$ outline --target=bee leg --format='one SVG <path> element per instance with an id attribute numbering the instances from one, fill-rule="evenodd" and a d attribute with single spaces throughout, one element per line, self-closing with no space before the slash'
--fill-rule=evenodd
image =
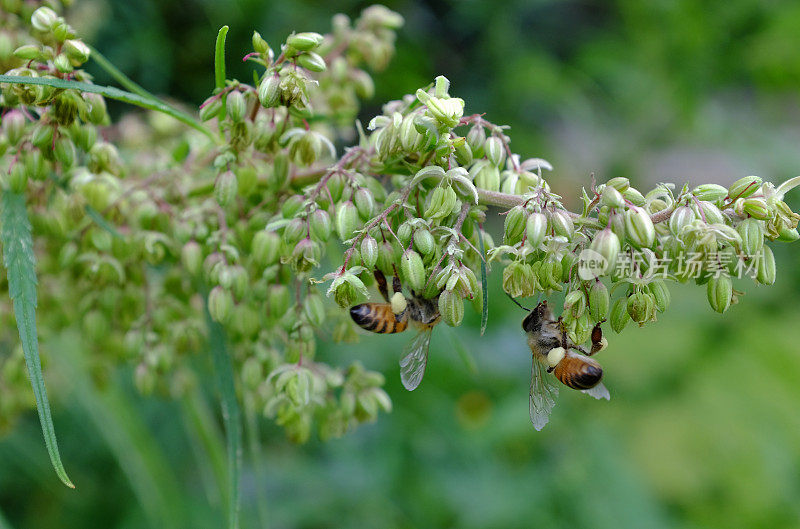
<path id="1" fill-rule="evenodd" d="M 393 264 L 394 273 L 392 285 L 393 291 L 395 293 L 402 292 L 402 286 L 396 268 Z"/>
<path id="2" fill-rule="evenodd" d="M 595 354 L 602 350 L 605 346 L 603 342 L 603 335 L 601 327 L 602 322 L 598 322 L 595 326 L 592 331 L 591 336 L 591 340 L 592 344 L 590 352 L 587 354 L 590 356 Z"/>
<path id="3" fill-rule="evenodd" d="M 377 283 L 378 289 L 383 298 L 388 302 L 389 300 L 388 292 L 387 283 L 385 276 L 379 269 L 375 269 L 374 274 Z"/>
<path id="4" fill-rule="evenodd" d="M 547 373 L 551 373 L 555 368 L 555 366 L 551 366 L 546 369 Z"/>

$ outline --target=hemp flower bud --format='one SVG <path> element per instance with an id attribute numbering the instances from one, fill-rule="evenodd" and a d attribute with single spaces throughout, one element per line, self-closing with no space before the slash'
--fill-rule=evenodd
<path id="1" fill-rule="evenodd" d="M 254 51 L 261 55 L 267 56 L 271 61 L 271 55 L 272 51 L 269 45 L 263 38 L 259 32 L 255 31 L 254 30 L 251 40 Z"/>
<path id="2" fill-rule="evenodd" d="M 458 199 L 455 191 L 449 186 L 441 186 L 434 189 L 430 196 L 429 202 L 424 214 L 424 218 L 434 220 L 443 218 L 450 215 L 455 206 Z"/>
<path id="3" fill-rule="evenodd" d="M 25 61 L 29 61 L 38 59 L 42 53 L 40 47 L 36 45 L 24 45 L 15 49 L 13 53 L 14 57 Z"/>
<path id="4" fill-rule="evenodd" d="M 61 165 L 62 169 L 68 169 L 72 167 L 76 161 L 77 155 L 75 147 L 71 139 L 65 136 L 61 136 L 55 141 L 54 148 L 54 155 L 56 160 Z"/>
<path id="5" fill-rule="evenodd" d="M 762 184 L 762 179 L 757 176 L 747 176 L 736 181 L 728 188 L 728 195 L 731 199 L 746 198 L 755 193 Z"/>
<path id="6" fill-rule="evenodd" d="M 518 243 L 521 239 L 526 229 L 528 213 L 522 206 L 516 206 L 509 210 L 506 216 L 504 224 L 504 241 L 508 244 L 512 245 Z"/>
<path id="7" fill-rule="evenodd" d="M 238 188 L 238 183 L 237 178 L 234 172 L 229 170 L 222 173 L 217 177 L 214 187 L 214 196 L 219 205 L 225 207 L 231 203 L 236 195 Z"/>
<path id="8" fill-rule="evenodd" d="M 623 193 L 630 188 L 630 182 L 628 178 L 624 177 L 615 177 L 606 182 L 606 187 L 611 187 L 617 190 L 618 192 Z"/>
<path id="9" fill-rule="evenodd" d="M 726 275 L 721 275 L 717 277 L 710 278 L 707 284 L 707 297 L 710 305 L 716 312 L 723 313 L 730 307 L 733 292 L 732 281 L 730 277 Z"/>
<path id="10" fill-rule="evenodd" d="M 696 187 L 692 190 L 692 194 L 702 201 L 717 202 L 725 198 L 728 194 L 728 190 L 723 186 L 716 184 L 704 184 Z"/>
<path id="11" fill-rule="evenodd" d="M 486 139 L 486 133 L 483 126 L 476 124 L 470 128 L 467 134 L 466 139 L 475 158 L 480 158 L 484 156 L 484 146 Z"/>
<path id="12" fill-rule="evenodd" d="M 385 241 L 379 244 L 378 253 L 378 259 L 376 265 L 377 268 L 385 272 L 391 272 L 394 264 L 397 258 L 397 253 L 394 246 L 389 241 Z"/>
<path id="13" fill-rule="evenodd" d="M 28 179 L 28 172 L 26 169 L 25 164 L 17 162 L 13 165 L 8 175 L 8 186 L 10 190 L 16 193 L 22 193 L 27 189 Z"/>
<path id="14" fill-rule="evenodd" d="M 725 218 L 717 206 L 710 202 L 706 201 L 700 201 L 700 203 L 695 205 L 698 211 L 698 216 L 703 219 L 708 224 L 724 224 Z"/>
<path id="15" fill-rule="evenodd" d="M 83 42 L 76 39 L 69 39 L 64 42 L 63 49 L 73 66 L 79 66 L 89 60 L 91 52 L 90 48 Z"/>
<path id="16" fill-rule="evenodd" d="M 360 245 L 361 260 L 363 265 L 368 269 L 373 269 L 377 263 L 378 255 L 378 245 L 376 239 L 369 235 L 366 235 Z"/>
<path id="17" fill-rule="evenodd" d="M 364 284 L 357 276 L 350 272 L 346 272 L 335 279 L 334 279 L 327 293 L 330 298 L 332 294 L 339 307 L 347 308 L 354 304 L 359 297 L 368 297 L 368 292 Z"/>
<path id="18" fill-rule="evenodd" d="M 8 141 L 11 146 L 17 145 L 22 138 L 25 132 L 26 119 L 22 113 L 18 110 L 15 109 L 10 111 L 2 117 L 2 129 L 5 134 Z"/>
<path id="19" fill-rule="evenodd" d="M 630 320 L 630 316 L 627 310 L 628 299 L 627 297 L 623 297 L 616 300 L 612 308 L 610 318 L 610 322 L 612 330 L 617 333 L 621 333 L 622 331 Z"/>
<path id="20" fill-rule="evenodd" d="M 221 323 L 226 323 L 230 316 L 233 309 L 233 297 L 231 292 L 220 286 L 215 286 L 210 292 L 208 296 L 208 310 L 212 320 Z"/>
<path id="21" fill-rule="evenodd" d="M 655 240 L 655 228 L 648 213 L 643 208 L 633 207 L 626 211 L 625 216 L 625 225 L 628 238 L 635 247 L 640 248 L 646 248 L 652 246 Z"/>
<path id="22" fill-rule="evenodd" d="M 758 261 L 757 276 L 757 281 L 762 284 L 769 285 L 775 284 L 776 276 L 776 265 L 773 253 L 770 247 L 764 244 Z"/>
<path id="23" fill-rule="evenodd" d="M 375 93 L 375 86 L 372 78 L 366 71 L 359 69 L 352 69 L 349 73 L 350 79 L 356 94 L 361 99 L 371 99 Z"/>
<path id="24" fill-rule="evenodd" d="M 588 305 L 589 311 L 592 321 L 597 322 L 605 320 L 608 316 L 610 304 L 610 297 L 608 289 L 602 281 L 596 280 L 589 289 L 588 298 Z"/>
<path id="25" fill-rule="evenodd" d="M 683 229 L 694 221 L 696 217 L 694 211 L 689 206 L 680 206 L 675 209 L 670 218 L 669 223 L 670 231 L 676 236 L 681 236 Z"/>
<path id="26" fill-rule="evenodd" d="M 423 228 L 416 231 L 413 236 L 414 246 L 421 254 L 426 256 L 435 250 L 435 239 L 429 230 Z"/>
<path id="27" fill-rule="evenodd" d="M 233 90 L 227 94 L 226 103 L 226 107 L 228 115 L 234 122 L 242 121 L 246 112 L 246 102 L 244 94 L 238 90 Z"/>
<path id="28" fill-rule="evenodd" d="M 622 208 L 625 204 L 624 199 L 620 191 L 610 185 L 606 185 L 601 194 L 600 200 L 600 204 L 612 208 Z"/>
<path id="29" fill-rule="evenodd" d="M 655 302 L 650 294 L 640 291 L 638 291 L 628 297 L 627 304 L 627 310 L 628 314 L 632 320 L 641 325 L 650 319 L 654 310 Z"/>
<path id="30" fill-rule="evenodd" d="M 736 228 L 742 240 L 742 251 L 748 256 L 752 257 L 758 255 L 762 248 L 764 243 L 764 228 L 763 223 L 753 218 L 749 218 L 742 221 Z"/>
<path id="31" fill-rule="evenodd" d="M 479 188 L 491 191 L 499 191 L 500 187 L 500 172 L 497 166 L 487 160 L 479 160 L 469 169 L 470 177 L 474 180 L 474 184 Z"/>
<path id="32" fill-rule="evenodd" d="M 318 33 L 312 32 L 303 32 L 290 35 L 287 39 L 285 43 L 299 51 L 309 51 L 319 46 L 324 40 L 323 36 Z"/>
<path id="33" fill-rule="evenodd" d="M 644 207 L 646 204 L 646 199 L 639 191 L 631 187 L 622 192 L 623 198 L 634 205 L 640 207 Z"/>
<path id="34" fill-rule="evenodd" d="M 618 255 L 621 249 L 620 241 L 616 234 L 608 228 L 596 233 L 595 237 L 589 248 L 604 258 L 606 266 L 596 269 L 597 276 L 611 273 L 614 269 Z"/>
<path id="35" fill-rule="evenodd" d="M 506 154 L 502 140 L 496 136 L 490 136 L 484 143 L 484 150 L 486 158 L 497 167 L 501 167 L 505 159 Z"/>
<path id="36" fill-rule="evenodd" d="M 454 153 L 457 163 L 462 166 L 467 166 L 473 162 L 473 155 L 470 147 L 465 138 L 461 137 L 458 137 L 453 140 L 453 145 Z M 499 180 L 498 185 L 499 187 Z"/>
<path id="37" fill-rule="evenodd" d="M 549 213 L 549 220 L 556 236 L 564 236 L 568 241 L 572 239 L 575 230 L 573 222 L 568 212 L 560 209 L 557 209 Z"/>
<path id="38" fill-rule="evenodd" d="M 300 218 L 294 218 L 288 223 L 284 229 L 283 236 L 282 238 L 285 245 L 290 248 L 296 245 L 301 239 L 305 237 L 308 228 L 306 222 Z"/>
<path id="39" fill-rule="evenodd" d="M 197 242 L 192 240 L 186 243 L 183 247 L 181 253 L 181 262 L 188 273 L 193 276 L 198 275 L 202 269 L 203 259 L 203 252 L 201 247 Z"/>
<path id="40" fill-rule="evenodd" d="M 309 215 L 309 222 L 310 232 L 313 238 L 320 241 L 325 242 L 329 239 L 332 229 L 332 224 L 328 212 L 322 209 L 317 209 Z"/>
<path id="41" fill-rule="evenodd" d="M 743 207 L 745 213 L 746 213 L 752 217 L 761 220 L 767 220 L 773 216 L 771 210 L 764 199 L 760 198 L 746 198 Z"/>
<path id="42" fill-rule="evenodd" d="M 778 241 L 785 242 L 793 242 L 800 239 L 800 232 L 798 232 L 797 228 L 790 228 L 784 226 L 780 231 L 779 235 L 777 238 Z"/>
<path id="43" fill-rule="evenodd" d="M 353 199 L 357 210 L 360 216 L 364 220 L 368 220 L 372 218 L 376 208 L 374 196 L 370 190 L 364 187 L 360 187 L 355 193 Z"/>
<path id="44" fill-rule="evenodd" d="M 526 224 L 526 235 L 527 241 L 534 249 L 538 249 L 544 240 L 546 235 L 548 224 L 547 216 L 545 214 L 538 212 L 534 212 L 528 216 Z"/>
<path id="45" fill-rule="evenodd" d="M 536 278 L 533 269 L 530 264 L 519 261 L 512 261 L 503 271 L 503 275 L 502 284 L 504 291 L 514 298 L 521 297 L 529 297 L 535 294 L 536 286 Z"/>
<path id="46" fill-rule="evenodd" d="M 586 299 L 584 293 L 578 290 L 572 290 L 565 296 L 564 305 L 564 312 L 570 312 L 574 318 L 579 318 L 584 312 L 586 308 Z"/>
<path id="47" fill-rule="evenodd" d="M 271 317 L 277 320 L 284 316 L 289 311 L 291 300 L 291 295 L 289 290 L 284 284 L 273 284 L 275 285 L 270 285 L 267 297 L 267 306 Z"/>
<path id="48" fill-rule="evenodd" d="M 669 305 L 671 300 L 671 295 L 668 287 L 664 281 L 660 279 L 657 279 L 648 284 L 648 289 L 652 296 L 657 310 L 662 313 L 665 312 Z"/>
<path id="49" fill-rule="evenodd" d="M 48 150 L 52 146 L 53 140 L 54 130 L 52 126 L 41 121 L 36 124 L 32 133 L 31 142 L 33 145 L 41 150 Z"/>
<path id="50" fill-rule="evenodd" d="M 334 224 L 335 224 L 336 231 L 342 241 L 350 239 L 358 225 L 358 212 L 356 206 L 349 200 L 338 205 L 335 212 Z"/>
<path id="51" fill-rule="evenodd" d="M 420 291 L 424 288 L 426 282 L 425 269 L 421 256 L 415 250 L 408 250 L 403 253 L 401 259 L 400 268 L 406 284 L 413 290 Z"/>
<path id="52" fill-rule="evenodd" d="M 64 54 L 59 54 L 54 58 L 53 64 L 57 70 L 61 73 L 69 73 L 73 71 L 73 67 L 71 62 L 68 57 Z"/>
<path id="53" fill-rule="evenodd" d="M 319 294 L 313 293 L 306 296 L 303 302 L 303 307 L 304 313 L 311 324 L 317 328 L 321 328 L 326 318 L 326 311 L 322 298 Z"/>
<path id="54" fill-rule="evenodd" d="M 297 61 L 298 65 L 312 72 L 322 72 L 326 70 L 327 66 L 324 59 L 318 54 L 314 52 L 307 52 L 298 56 Z"/>
<path id="55" fill-rule="evenodd" d="M 444 322 L 451 327 L 455 327 L 460 325 L 463 319 L 464 313 L 464 305 L 463 298 L 457 293 L 451 290 L 444 290 L 440 295 L 438 301 L 438 308 Z"/>
<path id="56" fill-rule="evenodd" d="M 31 24 L 36 30 L 43 31 L 48 31 L 54 25 L 58 18 L 57 14 L 50 7 L 38 7 L 33 13 L 31 17 Z"/>
<path id="57" fill-rule="evenodd" d="M 264 76 L 264 77 L 259 85 L 258 92 L 259 100 L 264 107 L 269 108 L 277 107 L 280 103 L 281 95 L 281 82 L 280 77 L 276 74 L 268 74 Z"/>

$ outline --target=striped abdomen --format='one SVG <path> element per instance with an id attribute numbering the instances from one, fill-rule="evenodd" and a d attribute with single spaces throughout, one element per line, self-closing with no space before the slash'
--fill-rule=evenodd
<path id="1" fill-rule="evenodd" d="M 390 303 L 365 303 L 354 306 L 350 309 L 350 314 L 354 322 L 364 329 L 377 333 L 396 333 L 404 331 L 408 325 L 406 313 L 401 313 L 400 319 L 394 314 Z"/>
<path id="2" fill-rule="evenodd" d="M 554 374 L 562 383 L 571 388 L 581 390 L 589 389 L 595 386 L 601 381 L 603 373 L 602 367 L 594 360 L 585 356 L 569 351 L 555 368 Z"/>

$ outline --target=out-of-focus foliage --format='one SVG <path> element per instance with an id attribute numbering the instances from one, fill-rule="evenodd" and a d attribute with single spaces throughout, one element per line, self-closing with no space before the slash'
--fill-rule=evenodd
<path id="1" fill-rule="evenodd" d="M 533 433 L 524 413 L 529 356 L 518 324 L 524 314 L 509 303 L 492 304 L 489 335 L 478 341 L 476 315 L 468 315 L 462 330 L 433 338 L 430 375 L 418 391 L 406 394 L 397 381 L 396 357 L 405 339 L 367 335 L 356 345 L 319 346 L 318 357 L 338 362 L 357 360 L 386 374 L 395 412 L 345 439 L 299 448 L 286 444 L 277 428 L 265 427 L 265 477 L 248 460 L 244 484 L 244 526 L 255 525 L 262 487 L 267 498 L 262 506 L 272 527 L 793 527 L 800 518 L 800 453 L 798 332 L 800 272 L 786 265 L 772 289 L 748 289 L 747 299 L 720 319 L 711 314 L 701 293 L 681 290 L 673 298 L 673 310 L 655 326 L 626 332 L 602 355 L 613 402 L 598 403 L 579 395 L 563 395 L 548 431 Z M 566 177 L 551 184 L 568 197 L 591 170 L 600 176 L 652 175 L 653 180 L 711 180 L 732 174 L 775 175 L 776 182 L 797 173 L 800 13 L 791 2 L 612 2 L 601 8 L 573 2 L 520 2 L 389 3 L 408 20 L 392 68 L 376 77 L 376 103 L 423 86 L 434 73 L 446 73 L 461 94 L 495 122 L 512 124 L 515 149 L 525 154 L 546 153 Z M 118 394 L 99 399 L 65 365 L 50 371 L 64 459 L 72 462 L 72 479 L 83 485 L 76 495 L 52 482 L 34 416 L 0 443 L 0 510 L 14 527 L 142 526 L 163 513 L 178 526 L 220 527 L 214 456 L 207 455 L 185 417 L 191 405 L 142 400 L 126 385 L 131 373 L 113 374 Z M 296 26 L 323 30 L 335 9 L 356 15 L 356 4 L 223 2 L 116 4 L 97 3 L 113 22 L 96 26 L 96 39 L 86 38 L 152 91 L 199 102 L 211 89 L 211 35 L 223 23 L 233 26 L 228 49 L 246 49 L 253 26 L 266 37 Z M 165 463 L 149 496 L 139 457 Z M 43 330 L 64 352 L 66 363 L 80 355 L 68 339 Z M 797 266 L 796 254 L 777 251 L 776 260 Z M 461 347 L 469 351 L 478 375 L 462 359 Z M 79 13 L 69 18 L 79 28 Z"/>

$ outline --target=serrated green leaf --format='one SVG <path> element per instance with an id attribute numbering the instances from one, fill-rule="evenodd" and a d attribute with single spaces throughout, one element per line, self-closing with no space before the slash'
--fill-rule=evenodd
<path id="1" fill-rule="evenodd" d="M 235 385 L 233 369 L 227 349 L 227 342 L 224 329 L 219 323 L 213 321 L 208 311 L 208 302 L 203 304 L 208 334 L 208 343 L 213 362 L 215 378 L 220 392 L 223 421 L 225 426 L 227 445 L 228 475 L 228 528 L 233 529 L 239 529 L 240 480 L 242 461 L 242 420 L 235 389 Z"/>
<path id="2" fill-rule="evenodd" d="M 64 484 L 71 488 L 76 488 L 67 475 L 62 463 L 58 448 L 40 361 L 35 315 L 37 303 L 35 260 L 30 222 L 28 218 L 25 200 L 22 194 L 5 191 L 2 198 L 2 205 L 0 238 L 3 246 L 3 258 L 7 273 L 9 292 L 12 301 L 27 368 L 31 382 L 46 446 L 53 466 L 58 476 Z"/>

